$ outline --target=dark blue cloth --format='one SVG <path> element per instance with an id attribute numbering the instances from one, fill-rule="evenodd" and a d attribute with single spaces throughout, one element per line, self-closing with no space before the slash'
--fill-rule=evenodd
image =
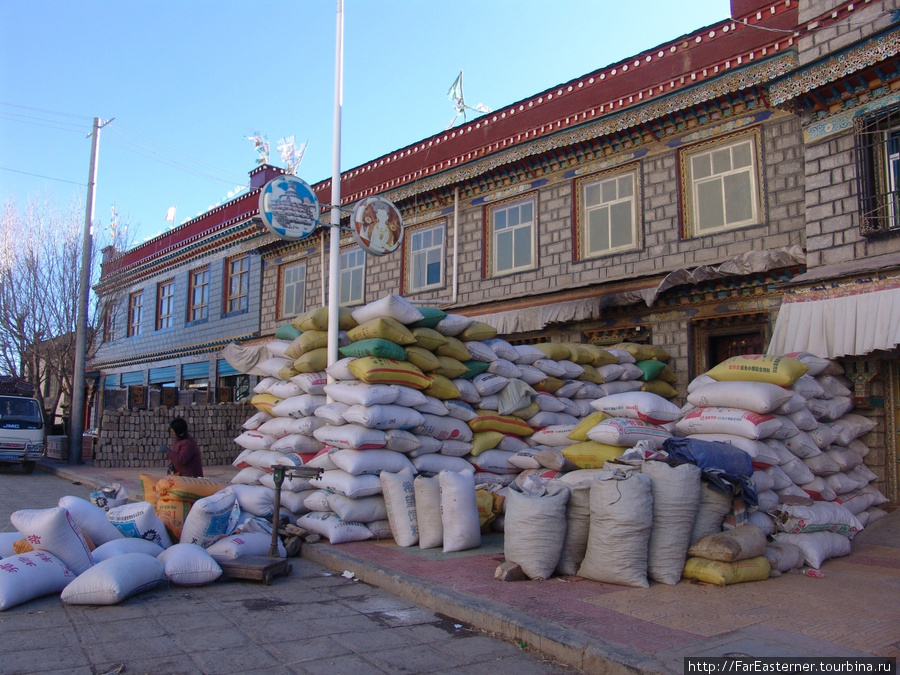
<path id="1" fill-rule="evenodd" d="M 712 487 L 722 492 L 740 492 L 748 505 L 755 506 L 759 503 L 755 485 L 752 480 L 753 468 L 751 458 L 749 454 L 729 443 L 688 438 L 672 438 L 665 439 L 662 448 L 672 460 L 694 464 L 700 468 Z"/>

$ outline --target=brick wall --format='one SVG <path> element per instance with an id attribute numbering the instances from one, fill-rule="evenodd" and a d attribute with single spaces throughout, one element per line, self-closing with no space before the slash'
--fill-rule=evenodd
<path id="1" fill-rule="evenodd" d="M 196 440 L 201 450 L 204 466 L 220 466 L 230 464 L 242 450 L 233 440 L 242 432 L 241 425 L 256 412 L 249 404 L 234 403 L 203 406 L 177 407 L 146 411 L 105 411 L 101 420 L 100 435 L 94 447 L 94 465 L 104 467 L 166 467 L 168 461 L 158 447 L 163 444 L 171 446 L 172 442 L 169 425 L 173 418 L 180 417 L 186 419 L 191 434 Z"/>
<path id="2" fill-rule="evenodd" d="M 891 24 L 891 13 L 898 8 L 897 0 L 875 0 L 867 3 L 857 3 L 855 10 L 841 20 L 826 26 L 815 26 L 801 35 L 798 41 L 800 65 L 805 65 L 847 47 L 873 33 L 882 30 Z M 823 16 L 829 17 L 832 11 L 844 3 L 844 0 L 800 0 L 799 21 L 803 23 Z"/>

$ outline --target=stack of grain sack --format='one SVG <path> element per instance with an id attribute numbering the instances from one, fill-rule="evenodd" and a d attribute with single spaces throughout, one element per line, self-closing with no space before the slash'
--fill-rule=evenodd
<path id="1" fill-rule="evenodd" d="M 758 503 L 750 512 L 747 522 L 758 527 L 780 546 L 768 554 L 776 569 L 784 572 L 796 558 L 790 546 L 798 546 L 807 565 L 817 569 L 827 558 L 850 554 L 850 539 L 870 521 L 887 514 L 877 507 L 888 500 L 870 483 L 877 476 L 863 464 L 869 449 L 859 438 L 877 426 L 873 420 L 851 412 L 853 405 L 850 384 L 839 365 L 806 352 L 780 356 L 753 355 L 730 358 L 689 383 L 684 416 L 675 424 L 679 437 L 727 442 L 745 451 L 751 458 Z M 786 546 L 789 554 L 780 553 Z"/>
<path id="2" fill-rule="evenodd" d="M 273 490 L 272 465 L 322 467 L 321 479 L 284 481 L 281 502 L 297 525 L 323 535 L 333 543 L 385 536 L 405 545 L 440 546 L 452 551 L 480 545 L 480 528 L 490 523 L 502 530 L 502 497 L 496 494 L 530 469 L 557 471 L 598 466 L 630 447 L 628 435 L 601 435 L 601 442 L 588 438 L 586 431 L 608 416 L 593 405 L 597 399 L 639 395 L 665 405 L 670 423 L 681 410 L 664 397 L 675 397 L 675 374 L 665 362 L 669 355 L 660 349 L 627 343 L 608 350 L 585 344 L 514 345 L 496 338 L 496 330 L 484 323 L 429 307 L 416 307 L 398 295 L 389 295 L 356 310 L 341 310 L 339 347 L 342 358 L 327 368 L 327 308 L 320 308 L 297 317 L 267 345 L 270 357 L 256 366 L 268 376 L 257 385 L 252 402 L 259 412 L 248 419 L 236 443 L 245 449 L 234 462 L 240 469 L 233 482 Z M 451 481 L 461 498 L 450 503 Z M 440 494 L 443 502 L 428 497 Z"/>
<path id="3" fill-rule="evenodd" d="M 586 430 L 587 437 L 606 444 L 624 439 L 634 448 L 605 463 L 603 471 L 537 472 L 512 486 L 506 508 L 506 560 L 519 564 L 527 577 L 542 579 L 554 574 L 576 574 L 603 582 L 646 587 L 650 581 L 673 584 L 683 577 L 721 585 L 757 580 L 806 565 L 817 570 L 827 558 L 850 554 L 850 539 L 868 522 L 887 514 L 876 507 L 887 499 L 869 483 L 876 477 L 862 462 L 869 450 L 858 438 L 874 428 L 874 421 L 850 412 L 853 398 L 837 364 L 805 353 L 781 357 L 745 356 L 728 359 L 689 384 L 688 403 L 674 417 L 670 408 L 640 392 L 612 395 L 591 402 L 597 410 L 616 417 L 599 421 Z"/>

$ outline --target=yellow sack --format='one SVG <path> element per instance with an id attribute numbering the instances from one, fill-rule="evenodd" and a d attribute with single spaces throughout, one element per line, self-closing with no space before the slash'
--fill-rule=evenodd
<path id="1" fill-rule="evenodd" d="M 605 380 L 592 364 L 585 363 L 581 364 L 584 371 L 582 374 L 578 376 L 577 380 L 598 384 L 605 384 Z"/>
<path id="2" fill-rule="evenodd" d="M 327 331 L 328 327 L 328 307 L 320 307 L 297 316 L 291 321 L 291 325 L 298 330 L 302 331 L 314 330 Z M 352 318 L 352 310 L 349 308 L 341 307 L 339 310 L 339 329 L 344 330 L 349 330 L 357 326 L 357 322 Z"/>
<path id="3" fill-rule="evenodd" d="M 519 436 L 527 436 L 533 433 L 534 429 L 521 419 L 514 416 L 501 415 L 487 411 L 479 411 L 479 417 L 469 421 L 467 424 L 473 432 L 486 432 L 490 431 Z"/>
<path id="4" fill-rule="evenodd" d="M 497 336 L 497 330 L 493 327 L 485 323 L 478 321 L 472 321 L 466 329 L 458 336 L 461 341 L 483 341 L 492 339 Z"/>
<path id="5" fill-rule="evenodd" d="M 644 383 L 641 387 L 640 391 L 650 392 L 666 398 L 675 398 L 678 394 L 677 390 L 670 384 L 660 379 L 655 379 Z"/>
<path id="6" fill-rule="evenodd" d="M 476 490 L 476 501 L 480 524 L 482 532 L 486 532 L 490 525 L 502 511 L 504 499 L 502 495 L 499 495 L 488 490 Z"/>
<path id="7" fill-rule="evenodd" d="M 568 435 L 568 439 L 581 442 L 588 440 L 587 433 L 595 426 L 601 422 L 609 418 L 609 415 L 601 411 L 595 411 L 580 420 Z"/>
<path id="8" fill-rule="evenodd" d="M 539 392 L 554 393 L 566 383 L 563 380 L 559 378 L 551 376 L 544 380 L 533 385 L 532 385 L 535 390 Z"/>
<path id="9" fill-rule="evenodd" d="M 292 363 L 291 365 L 283 367 L 279 370 L 277 374 L 278 378 L 284 381 L 288 381 L 293 377 L 301 373 L 295 369 Z"/>
<path id="10" fill-rule="evenodd" d="M 536 401 L 532 401 L 529 405 L 525 407 L 512 412 L 509 414 L 524 420 L 528 420 L 539 412 L 540 412 L 540 406 Z"/>
<path id="11" fill-rule="evenodd" d="M 688 557 L 682 574 L 683 578 L 690 579 L 719 586 L 725 586 L 730 584 L 753 581 L 759 581 L 767 579 L 770 573 L 770 562 L 764 555 L 735 562 L 724 562 L 695 557 Z"/>
<path id="12" fill-rule="evenodd" d="M 251 405 L 261 412 L 264 412 L 270 414 L 273 407 L 282 401 L 283 399 L 270 394 L 256 394 L 251 399 Z"/>
<path id="13" fill-rule="evenodd" d="M 469 371 L 468 367 L 454 357 L 443 355 L 438 355 L 439 367 L 433 370 L 436 373 L 451 379 L 459 378 Z"/>
<path id="14" fill-rule="evenodd" d="M 24 539 L 13 541 L 13 549 L 14 553 L 18 554 L 22 554 L 30 552 L 34 550 L 32 546 L 28 541 L 29 540 L 22 538 Z"/>
<path id="15" fill-rule="evenodd" d="M 399 345 L 408 345 L 416 343 L 416 339 L 411 331 L 397 320 L 389 317 L 380 317 L 363 323 L 347 332 L 348 337 L 354 341 L 376 338 L 384 339 Z"/>
<path id="16" fill-rule="evenodd" d="M 594 358 L 593 354 L 589 350 L 583 349 L 583 343 L 565 342 L 561 344 L 569 350 L 570 353 L 569 360 L 581 365 L 592 363 Z"/>
<path id="17" fill-rule="evenodd" d="M 168 499 L 161 498 L 157 502 L 154 508 L 155 512 L 175 541 L 180 540 L 185 521 L 191 508 L 194 504 L 194 500 Z"/>
<path id="18" fill-rule="evenodd" d="M 471 359 L 468 349 L 465 346 L 462 341 L 454 337 L 446 336 L 446 343 L 438 347 L 433 351 L 439 356 L 447 356 L 455 359 L 461 362 Z"/>
<path id="19" fill-rule="evenodd" d="M 671 366 L 667 364 L 660 372 L 657 377 L 657 378 L 674 385 L 678 382 L 678 377 L 674 370 Z"/>
<path id="20" fill-rule="evenodd" d="M 435 330 L 425 327 L 418 327 L 411 330 L 415 340 L 415 345 L 431 351 L 435 351 L 439 347 L 447 343 L 447 337 Z"/>
<path id="21" fill-rule="evenodd" d="M 407 360 L 415 365 L 424 372 L 434 371 L 441 368 L 441 362 L 433 352 L 424 348 L 414 345 L 405 347 L 407 354 Z"/>
<path id="22" fill-rule="evenodd" d="M 195 501 L 201 498 L 209 496 L 228 486 L 209 478 L 181 476 L 166 476 L 156 482 L 154 488 L 158 499 L 177 499 L 191 501 Z"/>
<path id="23" fill-rule="evenodd" d="M 285 356 L 292 359 L 296 359 L 308 352 L 318 348 L 327 347 L 328 337 L 327 331 L 311 330 L 303 333 L 292 341 L 290 345 L 284 351 Z"/>
<path id="24" fill-rule="evenodd" d="M 618 358 L 600 346 L 587 343 L 577 343 L 580 349 L 592 354 L 593 358 L 591 363 L 595 368 L 605 365 L 618 363 Z"/>
<path id="25" fill-rule="evenodd" d="M 310 351 L 303 354 L 293 362 L 293 368 L 299 373 L 310 373 L 324 371 L 328 364 L 328 351 L 327 347 L 322 347 Z"/>
<path id="26" fill-rule="evenodd" d="M 432 382 L 423 372 L 412 363 L 375 357 L 362 357 L 349 362 L 349 369 L 356 379 L 371 384 L 393 384 L 412 387 L 421 390 L 430 387 Z"/>
<path id="27" fill-rule="evenodd" d="M 580 469 L 602 469 L 605 462 L 619 457 L 628 448 L 615 446 L 588 440 L 561 448 L 562 455 Z"/>
<path id="28" fill-rule="evenodd" d="M 141 483 L 141 501 L 149 502 L 154 507 L 157 499 L 156 484 L 159 480 L 159 479 L 148 474 L 141 473 L 139 478 Z"/>
<path id="29" fill-rule="evenodd" d="M 808 367 L 796 358 L 781 356 L 770 356 L 757 354 L 731 357 L 712 368 L 706 374 L 719 381 L 744 381 L 767 382 L 784 387 L 788 387 L 795 383 L 798 378 L 807 373 Z"/>
<path id="30" fill-rule="evenodd" d="M 636 361 L 653 360 L 655 356 L 658 352 L 653 349 L 652 345 L 646 344 L 626 342 L 615 344 L 613 348 L 621 349 L 629 353 L 634 357 Z M 665 360 L 668 358 L 668 354 L 665 359 L 655 359 L 658 360 Z"/>
<path id="31" fill-rule="evenodd" d="M 473 448 L 470 453 L 472 456 L 476 456 L 487 450 L 495 448 L 504 438 L 504 434 L 492 431 L 474 433 L 472 442 Z"/>
<path id="32" fill-rule="evenodd" d="M 450 379 L 443 375 L 435 372 L 424 376 L 431 381 L 430 385 L 423 390 L 425 394 L 441 400 L 460 399 L 460 393 L 455 385 Z"/>
<path id="33" fill-rule="evenodd" d="M 570 351 L 567 347 L 560 343 L 545 342 L 531 345 L 533 347 L 541 351 L 545 354 L 547 359 L 554 360 L 569 360 L 571 355 Z"/>

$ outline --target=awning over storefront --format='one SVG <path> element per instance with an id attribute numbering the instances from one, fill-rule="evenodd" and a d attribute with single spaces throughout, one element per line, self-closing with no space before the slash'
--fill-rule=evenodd
<path id="1" fill-rule="evenodd" d="M 832 289 L 812 289 L 784 296 L 767 353 L 774 355 L 806 351 L 825 358 L 866 354 L 876 350 L 893 350 L 900 342 L 900 277 L 882 280 L 869 280 Z"/>
<path id="2" fill-rule="evenodd" d="M 624 306 L 643 303 L 649 308 L 664 291 L 678 286 L 695 284 L 714 279 L 743 276 L 805 264 L 805 255 L 801 247 L 795 245 L 785 248 L 748 251 L 716 265 L 703 265 L 692 269 L 682 268 L 670 272 L 657 284 L 639 290 L 609 293 L 586 299 L 551 303 L 520 309 L 487 314 L 477 317 L 482 321 L 496 328 L 501 335 L 506 335 L 541 330 L 551 324 L 599 319 L 604 308 L 614 306 Z"/>

